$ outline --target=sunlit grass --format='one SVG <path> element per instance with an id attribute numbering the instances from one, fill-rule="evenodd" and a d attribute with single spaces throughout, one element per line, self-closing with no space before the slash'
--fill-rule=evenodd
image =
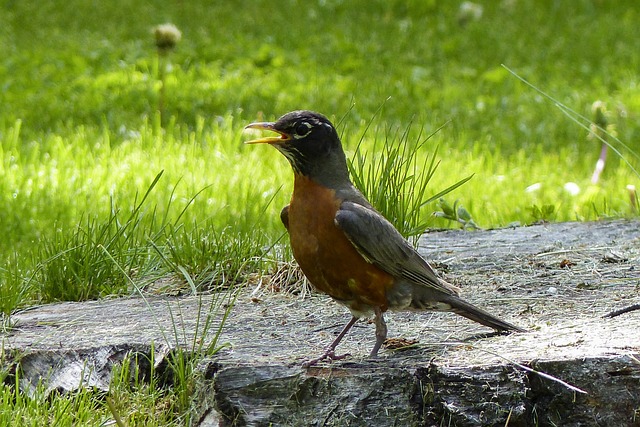
<path id="1" fill-rule="evenodd" d="M 114 259 L 140 281 L 170 272 L 214 286 L 240 270 L 261 269 L 260 259 L 283 232 L 277 213 L 288 201 L 292 178 L 288 164 L 275 150 L 243 145 L 242 128 L 246 122 L 229 115 L 212 122 L 201 118 L 194 129 L 173 123 L 161 128 L 159 120 L 144 121 L 138 129 L 114 132 L 105 127 L 93 129 L 81 126 L 69 129 L 69 135 L 44 134 L 39 142 L 25 141 L 19 132 L 20 122 L 7 129 L 9 138 L 2 140 L 3 190 L 0 202 L 7 213 L 0 225 L 6 238 L 0 242 L 6 261 L 0 272 L 2 286 L 0 306 L 5 313 L 29 301 L 77 300 L 133 291 L 114 265 Z M 355 181 L 379 208 L 410 235 L 426 227 L 456 226 L 430 214 L 438 209 L 437 202 L 423 202 L 471 175 L 471 179 L 446 197 L 452 203 L 459 199 L 479 226 L 486 228 L 518 222 L 524 224 L 540 220 L 591 220 L 609 216 L 626 216 L 633 213 L 626 186 L 638 179 L 625 163 L 611 157 L 599 186 L 590 185 L 590 173 L 599 151 L 595 146 L 588 156 L 579 155 L 571 145 L 550 152 L 541 147 L 515 150 L 508 155 L 489 148 L 483 141 L 476 141 L 463 150 L 449 144 L 451 123 L 441 123 L 442 129 L 425 124 L 401 124 L 374 118 L 338 126 L 352 162 Z M 540 216 L 544 206 L 552 206 L 552 215 Z M 566 189 L 569 182 L 575 183 L 571 192 Z M 586 132 L 578 135 L 586 141 Z"/>
<path id="2" fill-rule="evenodd" d="M 157 122 L 145 124 L 138 130 L 119 138 L 103 128 L 92 134 L 84 128 L 78 128 L 67 142 L 57 135 L 48 135 L 25 154 L 19 135 L 3 147 L 4 159 L 12 173 L 0 184 L 6 196 L 1 201 L 13 215 L 6 216 L 0 225 L 6 238 L 0 244 L 3 252 L 12 259 L 0 273 L 3 279 L 0 306 L 5 313 L 27 301 L 79 300 L 133 292 L 119 268 L 139 280 L 152 279 L 160 275 L 175 272 L 180 276 L 199 277 L 200 284 L 208 282 L 207 286 L 236 276 L 238 269 L 259 269 L 262 255 L 282 232 L 270 205 L 273 198 L 280 195 L 272 172 L 249 166 L 263 163 L 262 153 L 243 149 L 239 129 L 232 128 L 230 119 L 186 132 L 176 126 L 162 129 Z"/>

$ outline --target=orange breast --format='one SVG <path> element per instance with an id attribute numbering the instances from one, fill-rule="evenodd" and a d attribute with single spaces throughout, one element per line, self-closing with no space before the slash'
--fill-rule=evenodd
<path id="1" fill-rule="evenodd" d="M 335 192 L 319 185 L 306 177 L 297 175 L 295 179 L 293 195 L 289 207 L 289 233 L 294 256 L 308 280 L 319 290 L 327 294 L 356 312 L 368 311 L 374 306 L 381 307 L 383 311 L 387 309 L 386 291 L 393 286 L 394 281 L 392 276 L 369 263 L 363 258 L 334 222 L 335 215 L 342 201 L 335 198 Z"/>

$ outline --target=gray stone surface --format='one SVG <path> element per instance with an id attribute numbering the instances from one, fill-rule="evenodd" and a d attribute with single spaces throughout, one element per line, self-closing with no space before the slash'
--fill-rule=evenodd
<path id="1" fill-rule="evenodd" d="M 218 344 L 229 343 L 211 359 L 202 360 L 194 404 L 199 425 L 358 425 L 377 426 L 398 425 L 623 426 L 640 424 L 640 310 L 609 319 L 602 318 L 607 312 L 640 302 L 640 222 L 621 221 L 549 224 L 518 228 L 482 231 L 448 231 L 427 233 L 420 241 L 420 250 L 447 279 L 463 289 L 463 295 L 470 301 L 531 332 L 519 334 L 485 337 L 486 328 L 449 313 L 388 313 L 389 336 L 419 341 L 405 350 L 384 349 L 377 360 L 366 359 L 375 339 L 373 325 L 359 321 L 338 349 L 351 355 L 342 361 L 307 369 L 300 366 L 303 361 L 319 354 L 349 318 L 347 311 L 322 295 L 301 296 L 272 290 L 266 276 L 260 284 L 247 284 L 239 292 Z M 213 333 L 203 336 L 203 322 L 211 312 L 214 327 L 219 324 L 226 299 L 207 296 L 127 298 L 80 303 L 61 303 L 32 308 L 10 316 L 11 327 L 0 335 L 5 354 L 12 355 L 22 368 L 21 383 L 26 392 L 43 379 L 51 389 L 72 390 L 80 386 L 108 387 L 112 367 L 128 355 L 139 354 L 138 361 L 148 360 L 153 347 L 155 364 L 160 367 L 176 345 L 192 349 L 195 343 L 210 343 Z M 583 390 L 586 394 L 577 393 L 561 383 L 524 370 L 520 365 L 531 367 Z"/>

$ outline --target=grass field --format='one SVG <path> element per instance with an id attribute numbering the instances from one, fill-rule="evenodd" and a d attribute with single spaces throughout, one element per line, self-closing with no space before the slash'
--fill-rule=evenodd
<path id="1" fill-rule="evenodd" d="M 173 275 L 196 291 L 225 282 L 241 282 L 247 272 L 268 271 L 277 262 L 290 260 L 278 214 L 290 195 L 291 174 L 284 158 L 268 147 L 244 146 L 243 125 L 258 119 L 274 119 L 291 109 L 314 109 L 331 117 L 337 125 L 359 180 L 377 200 L 399 200 L 397 205 L 380 207 L 408 232 L 423 227 L 453 227 L 459 224 L 432 215 L 442 207 L 435 201 L 420 206 L 421 202 L 472 174 L 474 178 L 444 197 L 450 205 L 459 200 L 480 227 L 504 226 L 513 222 L 584 220 L 637 215 L 637 205 L 630 204 L 628 185 L 639 185 L 640 94 L 637 32 L 640 10 L 634 1 L 484 1 L 481 18 L 460 16 L 460 3 L 417 0 L 347 1 L 120 2 L 31 2 L 6 0 L 0 18 L 0 83 L 0 311 L 6 313 L 36 303 L 127 295 L 160 276 Z M 546 97 L 512 75 L 502 63 L 573 111 L 592 119 L 591 105 L 599 99 L 607 105 L 607 123 L 620 141 L 609 140 L 625 159 L 610 152 L 598 185 L 589 184 L 601 144 Z M 407 147 L 418 175 L 411 181 L 395 180 L 396 197 L 375 185 L 383 168 L 366 169 L 362 164 L 379 165 L 397 156 L 399 146 Z M 182 30 L 181 40 L 171 54 L 159 58 L 150 29 L 168 21 Z M 410 193 L 433 158 L 439 163 L 424 193 Z"/>

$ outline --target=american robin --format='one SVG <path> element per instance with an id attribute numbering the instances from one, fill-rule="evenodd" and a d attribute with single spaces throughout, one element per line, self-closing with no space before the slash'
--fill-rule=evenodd
<path id="1" fill-rule="evenodd" d="M 251 123 L 245 127 L 273 131 L 280 135 L 247 141 L 247 144 L 267 143 L 279 150 L 288 160 L 294 172 L 294 186 L 290 204 L 281 211 L 281 219 L 289 234 L 293 254 L 304 274 L 313 286 L 350 310 L 352 318 L 320 358 L 305 363 L 309 366 L 325 359 L 335 360 L 346 356 L 336 356 L 335 350 L 340 341 L 359 318 L 375 314 L 376 341 L 370 355 L 374 358 L 388 335 L 383 313 L 388 310 L 424 310 L 453 312 L 500 332 L 524 330 L 500 319 L 460 298 L 458 288 L 439 278 L 432 268 L 389 222 L 372 206 L 350 180 L 346 158 L 338 135 L 332 123 L 323 115 L 309 111 L 294 111 L 284 115 L 275 122 Z"/>

